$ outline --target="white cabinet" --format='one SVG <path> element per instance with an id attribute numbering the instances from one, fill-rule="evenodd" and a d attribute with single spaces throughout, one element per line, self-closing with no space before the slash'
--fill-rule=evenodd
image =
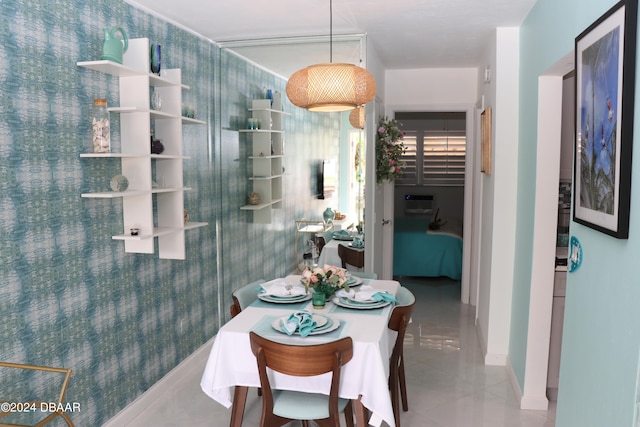
<path id="1" fill-rule="evenodd" d="M 253 192 L 258 193 L 260 197 L 260 203 L 243 205 L 240 209 L 252 211 L 254 223 L 270 223 L 272 219 L 272 209 L 282 208 L 283 182 L 282 183 L 284 150 L 284 140 L 283 117 L 288 114 L 282 111 L 282 98 L 280 93 L 276 92 L 273 96 L 273 100 L 267 99 L 261 99 L 253 100 L 251 109 L 252 118 L 259 128 L 239 130 L 247 135 L 247 141 L 252 144 L 251 154 L 248 159 L 252 162 L 252 176 L 248 178 L 252 183 Z"/>
<path id="2" fill-rule="evenodd" d="M 154 253 L 155 238 L 158 239 L 159 257 L 169 259 L 185 259 L 185 231 L 207 225 L 200 222 L 185 222 L 184 209 L 184 192 L 191 190 L 183 185 L 183 171 L 182 128 L 184 124 L 206 124 L 203 121 L 182 117 L 182 90 L 188 89 L 181 81 L 181 69 L 162 70 L 160 76 L 150 73 L 149 54 L 149 40 L 145 38 L 129 40 L 128 50 L 124 55 L 122 65 L 106 60 L 78 62 L 77 66 L 118 77 L 120 106 L 109 106 L 110 115 L 119 114 L 120 124 L 120 151 L 108 153 L 82 153 L 80 158 L 120 158 L 121 172 L 128 180 L 129 184 L 127 191 L 115 192 L 83 193 L 83 198 L 115 198 L 123 200 L 123 232 L 111 238 L 124 241 L 125 251 L 133 253 Z M 165 150 L 160 154 L 151 154 L 150 131 L 153 127 L 155 131 L 154 137 L 162 141 Z M 152 110 L 150 106 L 151 92 L 156 89 L 162 100 L 161 110 Z M 140 230 L 136 236 L 131 234 L 132 227 Z M 108 181 L 112 177 L 104 177 Z"/>

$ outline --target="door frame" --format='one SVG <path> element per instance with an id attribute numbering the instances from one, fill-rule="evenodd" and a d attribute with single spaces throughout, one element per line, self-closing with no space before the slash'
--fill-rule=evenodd
<path id="1" fill-rule="evenodd" d="M 470 292 L 472 285 L 477 290 L 478 282 L 478 275 L 472 275 L 471 271 L 477 271 L 477 264 L 474 268 L 471 264 L 472 259 L 480 259 L 473 252 L 476 248 L 471 244 L 473 231 L 473 214 L 479 207 L 473 207 L 474 176 L 476 160 L 474 155 L 477 142 L 475 129 L 476 125 L 475 110 L 475 105 L 463 104 L 440 105 L 426 104 L 414 104 L 410 105 L 387 105 L 388 117 L 394 117 L 396 112 L 418 111 L 423 112 L 452 111 L 466 113 L 466 119 L 467 153 L 472 153 L 466 160 L 465 171 L 464 207 L 463 226 L 465 233 L 463 241 L 463 269 L 461 283 L 461 303 L 477 305 L 477 292 Z M 391 275 L 393 259 L 393 232 L 390 244 L 384 238 L 381 225 L 383 219 L 391 219 L 391 231 L 393 227 L 393 218 L 386 218 L 384 207 L 381 207 L 376 199 L 379 194 L 375 180 L 375 126 L 369 125 L 367 143 L 367 191 L 366 200 L 367 212 L 373 211 L 372 221 L 365 221 L 366 229 L 371 231 L 373 238 L 364 243 L 369 250 L 368 265 L 377 267 L 370 269 L 376 271 L 383 279 L 384 263 L 391 264 Z M 367 116 L 369 122 L 377 123 L 379 116 L 385 111 L 376 99 L 376 105 L 372 112 L 373 117 Z M 384 191 L 383 200 L 386 200 L 388 191 Z M 393 204 L 393 190 L 389 197 Z M 469 298 L 473 293 L 474 299 Z M 383 249 L 385 254 L 383 258 Z"/>

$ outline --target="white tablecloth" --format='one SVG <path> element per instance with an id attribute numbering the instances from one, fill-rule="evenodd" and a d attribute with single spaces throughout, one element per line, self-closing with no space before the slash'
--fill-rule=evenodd
<path id="1" fill-rule="evenodd" d="M 354 348 L 353 359 L 343 367 L 339 396 L 344 398 L 357 399 L 361 395 L 362 404 L 372 412 L 370 425 L 379 426 L 383 420 L 393 427 L 395 424 L 388 386 L 389 360 L 396 334 L 386 326 L 393 305 L 374 311 L 341 308 L 329 302 L 324 309 L 315 312 L 341 321 L 343 325 L 339 330 L 339 337 L 330 337 L 319 335 L 302 338 L 279 333 L 271 328 L 268 338 L 290 343 L 320 343 L 348 336 L 352 337 Z M 249 330 L 266 331 L 265 324 L 272 318 L 285 316 L 293 311 L 287 304 L 267 304 L 260 301 L 248 307 L 222 327 L 218 333 L 211 351 L 201 382 L 202 390 L 210 397 L 226 407 L 232 406 L 234 385 L 242 385 L 252 387 L 260 387 L 256 360 L 250 348 Z M 330 374 L 313 377 L 298 378 L 275 373 L 272 387 L 310 392 L 328 391 L 330 386 Z M 397 281 L 367 280 L 368 284 L 395 293 L 400 285 Z M 306 310 L 313 311 L 310 301 Z"/>
<path id="2" fill-rule="evenodd" d="M 323 246 L 323 248 L 318 260 L 318 266 L 331 265 L 341 267 L 342 263 L 340 258 L 338 254 L 338 245 L 342 244 L 346 246 L 350 244 L 350 241 L 341 241 L 333 239 Z M 362 269 L 347 265 L 347 269 L 351 271 L 362 271 Z"/>

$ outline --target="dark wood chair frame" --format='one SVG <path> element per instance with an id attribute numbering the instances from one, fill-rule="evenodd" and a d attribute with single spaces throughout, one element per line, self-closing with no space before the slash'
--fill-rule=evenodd
<path id="1" fill-rule="evenodd" d="M 338 244 L 338 254 L 342 262 L 342 268 L 347 268 L 347 264 L 357 268 L 364 268 L 365 259 L 363 250 L 356 250 L 348 247 L 342 244 Z"/>
<path id="2" fill-rule="evenodd" d="M 406 381 L 404 363 L 403 345 L 406 332 L 415 304 L 415 298 L 412 303 L 408 305 L 394 307 L 388 324 L 388 328 L 398 332 L 390 360 L 390 365 L 389 386 L 391 393 L 392 405 L 395 419 L 396 427 L 400 427 L 399 397 L 399 390 L 402 401 L 403 411 L 408 411 L 408 401 L 406 389 Z"/>
<path id="3" fill-rule="evenodd" d="M 273 414 L 273 394 L 267 373 L 267 368 L 287 375 L 298 376 L 313 376 L 331 372 L 332 379 L 328 402 L 329 408 L 329 417 L 321 420 L 315 420 L 319 426 L 340 427 L 340 413 L 338 409 L 338 394 L 340 381 L 341 367 L 350 361 L 353 356 L 353 342 L 349 336 L 336 341 L 314 345 L 291 345 L 274 342 L 262 337 L 254 332 L 250 332 L 250 341 L 252 350 L 257 359 L 260 381 L 263 392 L 263 400 L 261 422 L 261 427 L 279 427 L 293 420 Z M 350 400 L 344 409 L 347 427 L 353 427 L 353 407 Z M 308 427 L 308 420 L 302 420 L 302 426 Z"/>

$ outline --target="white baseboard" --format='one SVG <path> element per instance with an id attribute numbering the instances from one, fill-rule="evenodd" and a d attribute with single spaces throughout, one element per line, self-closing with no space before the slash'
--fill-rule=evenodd
<path id="1" fill-rule="evenodd" d="M 126 426 L 135 419 L 146 409 L 150 406 L 168 390 L 173 390 L 190 369 L 201 369 L 205 364 L 215 338 L 215 336 L 208 341 L 185 359 L 156 383 L 103 425 L 103 427 L 119 427 Z M 203 363 L 198 363 L 201 359 Z"/>
<path id="2" fill-rule="evenodd" d="M 548 410 L 549 402 L 546 397 L 532 397 L 524 394 L 521 386 L 514 371 L 509 358 L 507 358 L 507 370 L 510 383 L 518 401 L 520 402 L 520 409 L 527 410 L 539 410 L 546 411 Z"/>
<path id="3" fill-rule="evenodd" d="M 484 359 L 484 364 L 490 366 L 505 366 L 507 362 L 507 355 L 503 354 L 496 354 L 488 353 L 487 346 L 487 338 L 483 332 L 482 328 L 479 322 L 476 322 L 476 332 L 480 345 L 481 349 L 481 353 Z"/>
<path id="4" fill-rule="evenodd" d="M 522 390 L 512 366 L 508 357 L 506 366 L 509 380 L 513 390 L 516 396 L 517 400 L 521 402 L 523 395 Z"/>

